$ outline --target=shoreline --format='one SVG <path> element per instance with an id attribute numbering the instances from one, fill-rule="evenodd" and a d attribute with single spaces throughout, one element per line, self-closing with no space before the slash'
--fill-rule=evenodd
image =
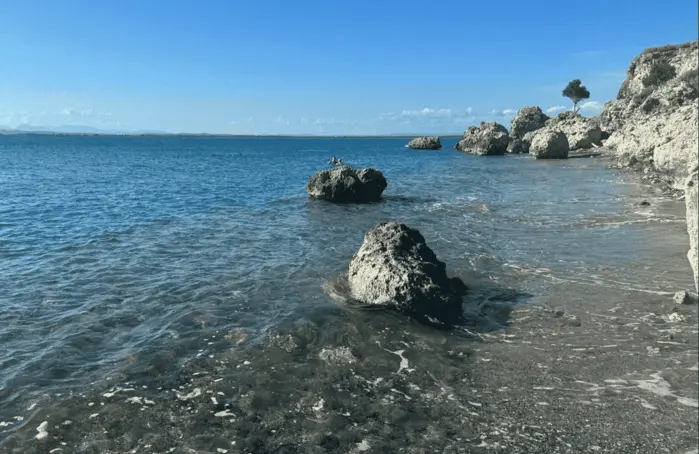
<path id="1" fill-rule="evenodd" d="M 0 447 L 14 453 L 72 452 L 80 446 L 96 452 L 210 452 L 245 453 L 286 452 L 396 452 L 399 446 L 406 452 L 495 453 L 560 453 L 595 452 L 621 454 L 640 452 L 691 453 L 696 446 L 697 402 L 697 313 L 694 306 L 676 306 L 668 295 L 652 293 L 551 276 L 547 294 L 512 308 L 506 328 L 469 335 L 432 330 L 386 313 L 353 312 L 326 305 L 276 326 L 260 342 L 251 342 L 243 331 L 220 332 L 201 339 L 201 356 L 186 361 L 174 376 L 161 377 L 146 367 L 126 375 L 115 375 L 71 396 L 49 397 L 39 405 L 32 404 Z M 650 189 L 636 174 L 628 173 L 631 183 Z M 557 297 L 562 289 L 578 296 L 565 301 Z M 171 364 L 180 359 L 166 354 Z"/>

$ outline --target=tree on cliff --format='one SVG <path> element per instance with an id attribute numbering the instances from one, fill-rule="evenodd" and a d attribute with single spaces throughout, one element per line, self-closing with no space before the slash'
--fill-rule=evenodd
<path id="1" fill-rule="evenodd" d="M 581 80 L 575 79 L 570 82 L 563 91 L 562 95 L 572 100 L 573 104 L 573 111 L 575 112 L 579 111 L 577 106 L 580 101 L 586 99 L 590 98 L 590 93 L 586 87 L 582 85 Z"/>

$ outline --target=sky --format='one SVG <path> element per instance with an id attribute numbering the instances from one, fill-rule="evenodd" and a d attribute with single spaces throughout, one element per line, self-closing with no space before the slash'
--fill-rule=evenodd
<path id="1" fill-rule="evenodd" d="M 614 99 L 631 60 L 645 48 L 697 39 L 697 0 L 592 0 L 579 2 L 502 0 L 498 2 L 452 0 L 133 0 L 0 0 L 0 127 L 79 125 L 105 129 L 234 134 L 317 134 L 328 135 L 424 133 L 441 134 L 461 133 L 468 125 L 493 120 L 508 126 L 517 109 L 533 104 L 552 114 L 572 107 L 561 92 L 569 80 L 580 78 L 592 95 L 582 106 L 583 114 L 596 115 L 605 102 Z"/>

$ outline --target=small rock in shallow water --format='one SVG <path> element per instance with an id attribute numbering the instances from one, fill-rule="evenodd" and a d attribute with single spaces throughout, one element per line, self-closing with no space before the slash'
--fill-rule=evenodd
<path id="1" fill-rule="evenodd" d="M 698 296 L 696 294 L 692 294 L 686 291 L 680 291 L 674 294 L 673 300 L 678 304 L 687 305 L 692 304 L 696 304 L 698 300 Z"/>

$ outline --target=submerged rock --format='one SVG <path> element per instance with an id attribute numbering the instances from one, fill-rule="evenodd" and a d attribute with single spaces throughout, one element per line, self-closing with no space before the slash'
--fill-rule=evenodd
<path id="1" fill-rule="evenodd" d="M 437 150 L 442 148 L 441 142 L 439 137 L 435 136 L 429 137 L 418 137 L 411 140 L 408 144 L 409 147 L 415 149 L 422 149 Z"/>
<path id="2" fill-rule="evenodd" d="M 674 302 L 680 305 L 691 305 L 697 303 L 697 294 L 692 294 L 686 291 L 680 291 L 675 293 L 673 297 Z"/>
<path id="3" fill-rule="evenodd" d="M 510 139 L 506 128 L 502 125 L 496 122 L 481 122 L 480 126 L 470 126 L 456 146 L 455 148 L 460 151 L 481 155 L 503 155 L 507 153 L 507 149 Z"/>
<path id="4" fill-rule="evenodd" d="M 352 297 L 366 304 L 390 307 L 394 308 L 424 322 L 445 327 L 457 325 L 463 321 L 462 297 L 466 292 L 466 285 L 458 278 L 451 278 L 447 276 L 445 263 L 441 262 L 427 245 L 424 238 L 418 230 L 410 228 L 404 224 L 391 221 L 380 224 L 368 231 L 360 248 L 350 262 L 348 280 Z"/>
<path id="5" fill-rule="evenodd" d="M 323 200 L 340 203 L 365 203 L 379 200 L 387 186 L 387 182 L 381 171 L 371 168 L 357 170 L 349 166 L 341 166 L 318 172 L 309 179 L 306 190 L 311 197 Z"/>
<path id="6" fill-rule="evenodd" d="M 531 137 L 531 144 L 528 152 L 536 159 L 564 159 L 568 158 L 569 150 L 569 146 L 567 137 L 563 132 L 553 129 L 546 128 L 536 131 Z"/>
<path id="7" fill-rule="evenodd" d="M 512 122 L 509 136 L 515 143 L 516 139 L 522 140 L 526 134 L 535 131 L 545 126 L 546 122 L 550 118 L 537 106 L 528 106 L 519 110 Z M 519 150 L 520 148 L 513 146 L 512 150 Z M 522 151 L 511 151 L 510 152 L 518 153 Z"/>

